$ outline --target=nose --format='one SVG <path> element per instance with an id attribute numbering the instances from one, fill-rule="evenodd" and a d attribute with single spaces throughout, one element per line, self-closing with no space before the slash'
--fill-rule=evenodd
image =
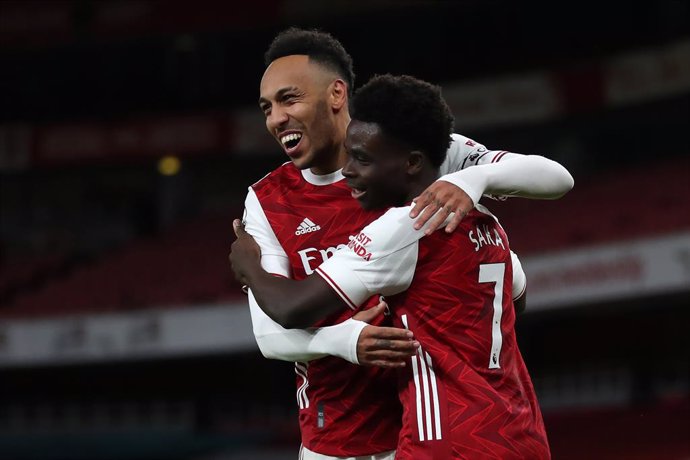
<path id="1" fill-rule="evenodd" d="M 268 129 L 271 133 L 275 133 L 276 130 L 287 123 L 289 118 L 288 114 L 283 108 L 276 104 L 271 110 L 269 114 L 266 118 L 266 125 Z"/>
<path id="2" fill-rule="evenodd" d="M 351 156 L 348 156 L 344 166 L 343 165 L 342 174 L 347 178 L 352 178 L 356 177 L 356 170 L 354 166 L 354 163 Z"/>

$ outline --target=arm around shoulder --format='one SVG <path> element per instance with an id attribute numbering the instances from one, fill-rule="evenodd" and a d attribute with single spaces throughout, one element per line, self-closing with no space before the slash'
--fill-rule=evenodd
<path id="1" fill-rule="evenodd" d="M 561 197 L 571 190 L 574 184 L 574 179 L 567 169 L 560 164 L 543 156 L 535 155 L 524 155 L 512 153 L 506 153 L 500 156 L 500 161 L 474 166 L 443 176 L 439 179 L 452 183 L 465 191 L 476 204 L 483 194 L 502 196 L 516 196 L 535 199 L 556 199 Z"/>

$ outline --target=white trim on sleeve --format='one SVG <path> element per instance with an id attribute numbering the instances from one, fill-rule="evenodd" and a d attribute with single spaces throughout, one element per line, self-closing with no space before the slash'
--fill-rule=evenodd
<path id="1" fill-rule="evenodd" d="M 315 270 L 347 304 L 353 310 L 357 308 L 375 293 L 370 293 L 366 287 L 352 271 L 344 264 L 338 262 L 337 258 L 334 257 L 326 261 Z M 329 264 L 330 260 L 335 262 Z"/>

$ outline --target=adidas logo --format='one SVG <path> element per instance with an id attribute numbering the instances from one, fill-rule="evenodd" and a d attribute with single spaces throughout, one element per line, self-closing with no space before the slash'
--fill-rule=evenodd
<path id="1" fill-rule="evenodd" d="M 317 225 L 309 219 L 305 218 L 300 224 L 295 231 L 295 235 L 302 235 L 320 230 L 322 228 L 318 225 Z"/>

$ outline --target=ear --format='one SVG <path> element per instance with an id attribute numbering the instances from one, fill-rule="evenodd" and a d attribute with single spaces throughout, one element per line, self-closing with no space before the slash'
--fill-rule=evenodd
<path id="1" fill-rule="evenodd" d="M 408 175 L 416 175 L 420 173 L 423 167 L 424 161 L 424 155 L 421 151 L 414 150 L 409 153 L 407 161 L 407 169 L 406 171 Z"/>
<path id="2" fill-rule="evenodd" d="M 344 107 L 347 108 L 348 98 L 348 88 L 346 83 L 341 79 L 336 79 L 331 83 L 330 94 L 330 100 L 332 109 L 336 112 L 340 110 Z"/>

